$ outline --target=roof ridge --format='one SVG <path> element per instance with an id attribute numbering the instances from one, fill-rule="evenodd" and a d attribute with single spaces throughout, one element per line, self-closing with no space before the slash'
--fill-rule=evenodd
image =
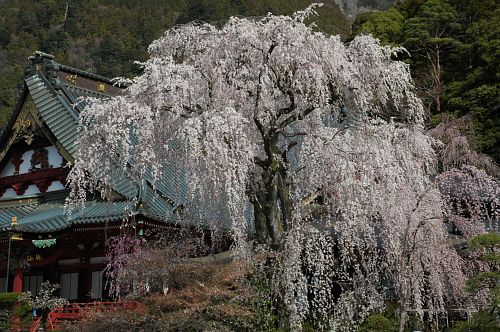
<path id="1" fill-rule="evenodd" d="M 76 74 L 89 78 L 91 78 L 114 86 L 116 82 L 112 79 L 96 74 L 92 73 L 76 68 L 61 64 L 54 61 L 54 63 L 58 66 L 60 70 L 62 70 Z M 121 87 L 123 86 L 119 86 L 117 87 Z"/>
<path id="2" fill-rule="evenodd" d="M 57 72 L 61 70 L 82 76 L 91 79 L 95 80 L 115 86 L 120 88 L 124 88 L 128 86 L 127 84 L 123 83 L 118 84 L 114 78 L 110 78 L 87 71 L 66 65 L 56 62 L 54 55 L 46 53 L 39 51 L 35 51 L 33 55 L 28 58 L 32 62 L 25 71 L 25 75 L 29 75 L 32 71 L 33 65 L 44 63 L 51 63 L 50 69 Z"/>

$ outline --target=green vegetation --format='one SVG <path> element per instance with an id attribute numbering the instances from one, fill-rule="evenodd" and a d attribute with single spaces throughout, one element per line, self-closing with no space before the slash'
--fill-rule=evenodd
<path id="1" fill-rule="evenodd" d="M 476 331 L 481 332 L 500 331 L 499 320 L 500 322 L 500 234 L 496 233 L 487 233 L 475 237 L 470 243 L 470 250 L 478 256 L 480 260 L 488 266 L 487 270 L 477 272 L 474 276 L 469 279 L 467 284 L 468 292 L 475 296 L 480 296 L 481 291 L 489 296 L 489 302 L 486 308 L 474 314 L 470 321 L 457 322 L 451 331 L 456 332 Z"/>
<path id="2" fill-rule="evenodd" d="M 382 331 L 387 332 L 394 332 L 398 331 L 398 324 L 397 320 L 394 316 L 389 318 L 384 315 L 378 314 L 373 314 L 368 317 L 359 328 L 359 332 L 378 332 Z"/>
<path id="3" fill-rule="evenodd" d="M 32 315 L 31 307 L 28 305 L 19 303 L 18 299 L 21 293 L 0 293 L 0 331 L 9 331 L 11 323 L 11 319 L 13 315 L 19 317 L 21 326 L 28 326 L 31 322 L 31 313 Z"/>
<path id="4" fill-rule="evenodd" d="M 453 117 L 460 117 L 470 113 L 474 120 L 474 131 L 470 138 L 479 150 L 492 156 L 496 161 L 500 163 L 500 127 L 499 88 L 500 59 L 499 55 L 500 45 L 500 8 L 496 1 L 492 0 L 469 1 L 465 0 L 407 0 L 385 11 L 365 13 L 357 17 L 353 29 L 354 33 L 371 33 L 380 39 L 382 43 L 403 46 L 410 52 L 411 56 L 404 55 L 404 59 L 411 65 L 413 75 L 422 99 L 428 108 L 429 114 L 440 119 L 447 112 Z"/>
<path id="5" fill-rule="evenodd" d="M 261 16 L 271 12 L 278 14 L 289 14 L 307 7 L 314 0 L 294 0 L 284 1 L 262 0 L 157 0 L 151 1 L 125 0 L 48 0 L 34 1 L 8 0 L 0 3 L 0 126 L 4 124 L 13 107 L 17 93 L 16 86 L 21 78 L 29 56 L 37 49 L 54 55 L 58 62 L 109 77 L 121 76 L 132 77 L 138 74 L 140 69 L 134 62 L 147 60 L 147 46 L 166 30 L 174 25 L 196 20 L 200 21 L 221 22 L 234 15 L 247 16 Z M 321 16 L 316 19 L 320 29 L 328 33 L 347 35 L 350 31 L 349 23 L 336 5 L 331 4 L 319 10 Z"/>
<path id="6" fill-rule="evenodd" d="M 379 38 L 382 43 L 394 45 L 401 40 L 402 31 L 402 27 L 404 20 L 402 13 L 395 8 L 391 8 L 386 11 L 381 11 L 369 12 L 361 15 L 357 18 L 353 33 L 354 36 L 362 32 L 368 32 Z"/>
<path id="7" fill-rule="evenodd" d="M 15 293 L 11 292 L 13 293 L 0 293 L 0 308 L 11 307 L 17 300 L 21 293 Z"/>

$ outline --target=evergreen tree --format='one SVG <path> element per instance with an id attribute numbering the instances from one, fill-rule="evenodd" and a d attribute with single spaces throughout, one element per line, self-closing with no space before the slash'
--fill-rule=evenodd
<path id="1" fill-rule="evenodd" d="M 355 33 L 369 32 L 386 44 L 406 46 L 411 55 L 404 60 L 411 64 L 412 71 L 420 96 L 426 104 L 433 121 L 429 124 L 435 125 L 443 118 L 456 118 L 468 115 L 472 120 L 474 130 L 468 132 L 469 138 L 477 149 L 491 156 L 500 163 L 500 131 L 499 86 L 500 58 L 498 54 L 500 39 L 500 10 L 496 0 L 479 0 L 475 1 L 459 0 L 455 1 L 437 0 L 406 0 L 386 11 L 361 15 L 356 21 L 353 29 Z"/>

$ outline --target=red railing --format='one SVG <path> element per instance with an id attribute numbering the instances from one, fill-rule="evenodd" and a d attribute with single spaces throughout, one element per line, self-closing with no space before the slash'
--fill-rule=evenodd
<path id="1" fill-rule="evenodd" d="M 41 317 L 35 317 L 30 327 L 29 331 L 32 332 L 36 332 L 40 329 L 41 325 Z"/>
<path id="2" fill-rule="evenodd" d="M 122 301 L 118 302 L 101 302 L 79 303 L 72 303 L 53 310 L 49 313 L 47 320 L 47 331 L 53 331 L 60 330 L 60 326 L 63 321 L 72 321 L 79 320 L 85 317 L 90 313 L 97 312 L 108 312 L 124 310 L 131 310 L 143 312 L 145 308 L 142 303 L 135 301 Z M 40 326 L 40 318 L 37 318 L 38 320 L 37 326 L 35 326 L 36 320 L 34 321 L 30 331 L 36 331 Z"/>

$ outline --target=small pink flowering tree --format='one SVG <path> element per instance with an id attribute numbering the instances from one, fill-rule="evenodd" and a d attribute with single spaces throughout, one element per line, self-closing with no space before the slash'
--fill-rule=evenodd
<path id="1" fill-rule="evenodd" d="M 436 180 L 445 203 L 444 208 L 444 212 L 447 220 L 468 240 L 485 231 L 486 222 L 498 222 L 500 219 L 500 182 L 498 179 L 488 175 L 484 170 L 480 170 L 473 166 L 465 166 L 446 171 L 439 175 Z"/>
<path id="2" fill-rule="evenodd" d="M 422 314 L 425 308 L 435 315 L 458 300 L 466 278 L 462 272 L 462 260 L 453 248 L 443 223 L 449 211 L 433 179 L 437 172 L 436 140 L 426 135 L 423 129 L 424 110 L 415 93 L 407 64 L 392 60 L 392 55 L 403 50 L 382 45 L 370 36 L 358 36 L 346 46 L 338 37 L 326 35 L 305 24 L 303 20 L 314 12 L 314 6 L 291 17 L 270 15 L 260 19 L 231 18 L 221 29 L 209 24 L 189 24 L 171 29 L 149 47 L 150 59 L 144 63 L 144 74 L 133 79 L 125 94 L 103 101 L 95 100 L 82 113 L 79 152 L 69 177 L 73 200 L 84 199 L 86 191 L 110 183 L 119 164 L 125 175 L 139 182 L 147 171 L 159 178 L 165 167 L 173 167 L 187 173 L 191 201 L 186 204 L 183 217 L 189 219 L 200 214 L 196 202 L 209 201 L 213 207 L 226 207 L 232 236 L 240 253 L 253 258 L 252 245 L 272 251 L 276 260 L 270 280 L 283 325 L 298 331 L 305 320 L 312 320 L 318 329 L 351 330 L 370 313 L 383 307 L 387 288 L 393 288 L 400 304 L 402 328 L 409 309 Z M 210 224 L 217 225 L 218 219 L 209 213 L 201 217 Z M 251 205 L 253 212 L 252 223 L 247 222 L 246 212 Z"/>
<path id="3" fill-rule="evenodd" d="M 106 267 L 107 287 L 111 296 L 118 299 L 124 296 L 141 296 L 149 292 L 160 292 L 167 293 L 170 288 L 178 287 L 181 279 L 185 278 L 178 267 L 188 263 L 195 264 L 188 258 L 206 253 L 207 249 L 202 240 L 203 233 L 196 234 L 191 230 L 181 230 L 176 234 L 164 234 L 156 232 L 148 232 L 149 243 L 143 238 L 139 238 L 129 235 L 120 235 L 109 239 L 107 256 L 108 262 Z"/>
<path id="4" fill-rule="evenodd" d="M 473 117 L 469 114 L 462 117 L 455 119 L 450 118 L 450 116 L 444 116 L 441 123 L 437 126 L 428 131 L 429 135 L 439 140 L 443 143 L 442 147 L 439 149 L 438 158 L 441 167 L 444 172 L 454 169 L 457 169 L 464 165 L 473 166 L 479 169 L 483 169 L 487 174 L 498 177 L 500 176 L 500 168 L 490 157 L 475 151 L 468 137 L 473 134 Z"/>
<path id="5" fill-rule="evenodd" d="M 111 297 L 119 299 L 123 295 L 127 293 L 133 286 L 134 281 L 139 282 L 139 280 L 124 276 L 124 272 L 127 267 L 127 265 L 133 256 L 141 256 L 144 252 L 145 240 L 127 234 L 123 234 L 118 236 L 110 238 L 107 243 L 108 249 L 106 256 L 107 256 L 108 263 L 105 269 L 106 279 L 107 280 L 106 287 Z"/>

